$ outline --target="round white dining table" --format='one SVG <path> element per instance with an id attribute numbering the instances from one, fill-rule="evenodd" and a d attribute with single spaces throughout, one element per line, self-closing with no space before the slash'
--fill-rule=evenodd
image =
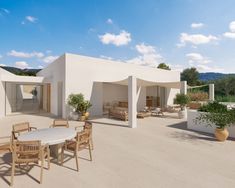
<path id="1" fill-rule="evenodd" d="M 40 140 L 42 145 L 46 144 L 50 145 L 54 145 L 64 143 L 66 139 L 67 140 L 74 138 L 76 136 L 76 132 L 74 128 L 63 128 L 59 127 L 61 128 L 48 128 L 40 129 L 33 131 L 28 132 L 21 135 L 18 138 L 19 141 L 25 141 L 36 140 Z"/>

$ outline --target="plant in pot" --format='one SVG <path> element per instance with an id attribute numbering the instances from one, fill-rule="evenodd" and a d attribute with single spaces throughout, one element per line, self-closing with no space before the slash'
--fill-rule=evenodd
<path id="1" fill-rule="evenodd" d="M 81 114 L 80 120 L 83 121 L 87 120 L 89 116 L 89 112 L 87 111 L 92 105 L 88 100 L 84 100 L 79 106 L 79 110 Z"/>
<path id="2" fill-rule="evenodd" d="M 85 119 L 87 120 L 89 118 L 89 114 L 88 109 L 93 106 L 92 105 L 90 102 L 91 101 L 86 100 L 86 102 L 85 100 L 83 105 L 84 107 L 84 111 Z"/>
<path id="3" fill-rule="evenodd" d="M 185 109 L 185 108 L 190 101 L 190 99 L 188 95 L 182 94 L 176 94 L 176 96 L 174 100 L 174 104 L 176 104 L 180 105 L 180 111 L 178 113 L 179 118 L 185 118 L 185 112 L 186 114 Z"/>
<path id="4" fill-rule="evenodd" d="M 83 94 L 70 94 L 68 98 L 68 104 L 73 107 L 74 110 L 73 115 L 72 114 L 74 120 L 78 120 L 79 116 L 79 113 L 80 115 L 82 111 L 81 110 L 81 106 L 84 102 L 84 98 Z"/>
<path id="5" fill-rule="evenodd" d="M 224 141 L 228 138 L 229 134 L 227 128 L 235 123 L 235 109 L 229 110 L 228 110 L 226 105 L 221 104 L 218 102 L 214 101 L 202 106 L 198 111 L 200 111 L 201 112 L 199 116 L 195 119 L 196 123 L 206 123 L 208 127 L 209 126 L 215 126 L 215 136 L 218 141 Z"/>

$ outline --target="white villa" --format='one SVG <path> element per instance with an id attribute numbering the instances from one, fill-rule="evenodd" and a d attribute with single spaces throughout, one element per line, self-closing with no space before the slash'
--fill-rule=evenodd
<path id="1" fill-rule="evenodd" d="M 128 108 L 128 123 L 130 127 L 137 127 L 136 116 L 137 111 L 143 110 L 148 103 L 155 107 L 160 106 L 172 105 L 175 95 L 180 92 L 187 93 L 187 82 L 180 82 L 180 72 L 147 67 L 138 65 L 112 61 L 108 60 L 66 53 L 38 73 L 36 77 L 26 76 L 17 76 L 0 68 L 0 118 L 10 114 L 23 111 L 26 107 L 30 111 L 30 103 L 27 107 L 27 98 L 30 98 L 30 92 L 27 92 L 27 86 L 34 86 L 38 92 L 36 103 L 38 108 L 45 111 L 64 118 L 68 118 L 71 113 L 71 109 L 67 103 L 68 96 L 72 93 L 82 93 L 92 104 L 90 111 L 91 116 L 102 116 L 104 111 L 104 105 L 121 102 L 126 104 Z"/>

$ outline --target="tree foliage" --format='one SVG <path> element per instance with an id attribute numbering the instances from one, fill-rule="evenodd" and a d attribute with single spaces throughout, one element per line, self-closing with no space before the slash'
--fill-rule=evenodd
<path id="1" fill-rule="evenodd" d="M 191 86 L 195 86 L 200 84 L 199 77 L 199 73 L 196 68 L 193 67 L 191 68 L 184 69 L 182 73 L 181 74 L 181 80 L 183 81 L 187 81 L 187 84 Z"/>
<path id="2" fill-rule="evenodd" d="M 190 102 L 190 97 L 188 95 L 182 94 L 176 94 L 176 96 L 174 100 L 175 105 L 176 104 L 179 104 L 181 108 L 182 111 L 186 105 Z"/>
<path id="3" fill-rule="evenodd" d="M 167 70 L 171 70 L 171 69 L 168 65 L 164 63 L 160 63 L 157 68 Z"/>
<path id="4" fill-rule="evenodd" d="M 215 87 L 215 91 L 216 95 L 224 96 L 235 95 L 235 76 L 229 76 L 222 78 L 218 80 L 214 81 Z"/>

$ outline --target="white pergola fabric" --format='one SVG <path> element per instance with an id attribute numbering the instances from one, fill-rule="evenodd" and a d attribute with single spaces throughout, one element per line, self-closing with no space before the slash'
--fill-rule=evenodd
<path id="1" fill-rule="evenodd" d="M 140 86 L 158 86 L 170 88 L 179 89 L 181 88 L 181 83 L 180 81 L 176 82 L 155 82 L 139 79 L 137 77 L 137 85 Z M 128 78 L 123 80 L 112 82 L 108 82 L 106 83 L 110 83 L 122 85 L 128 85 Z"/>

